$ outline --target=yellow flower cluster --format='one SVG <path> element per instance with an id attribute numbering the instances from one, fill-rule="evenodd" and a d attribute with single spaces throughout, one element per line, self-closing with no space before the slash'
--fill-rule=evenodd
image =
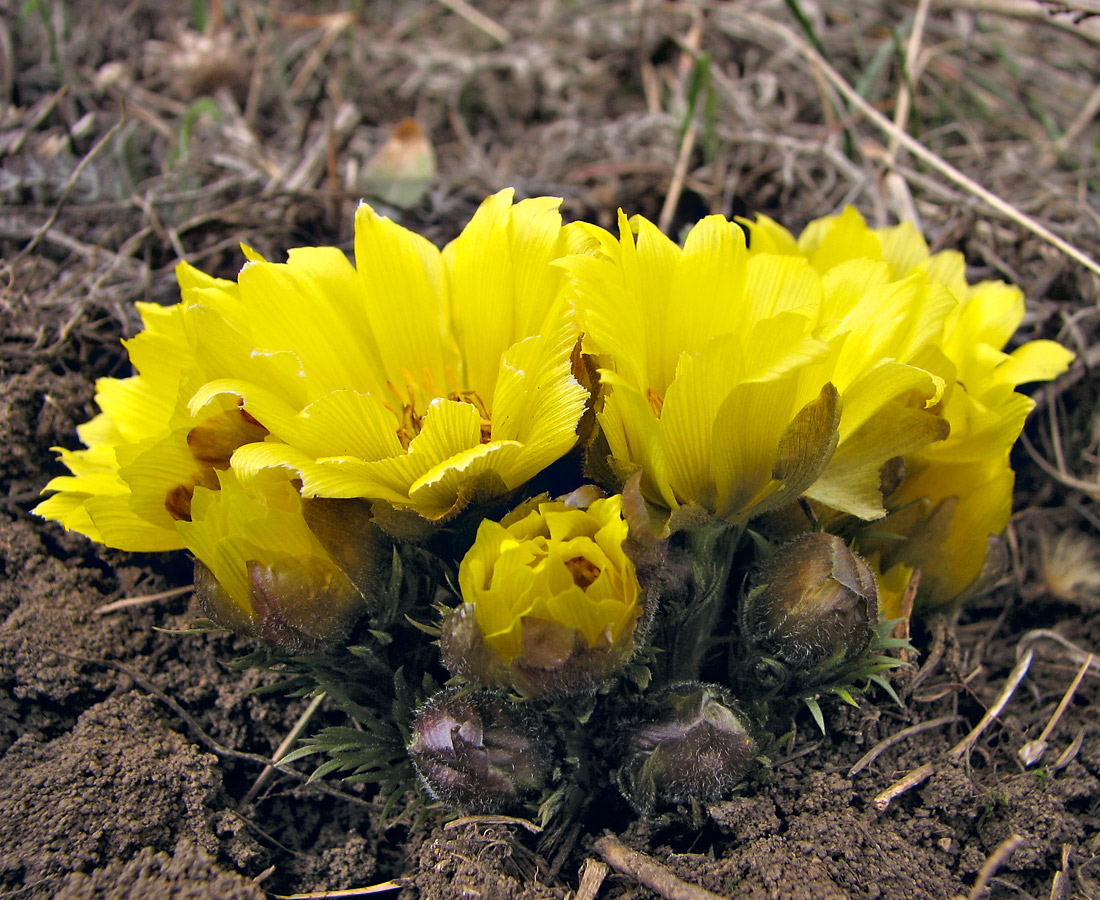
<path id="1" fill-rule="evenodd" d="M 571 449 L 589 394 L 571 374 L 577 328 L 560 271 L 550 263 L 569 251 L 555 198 L 538 198 L 513 204 L 510 190 L 487 199 L 463 233 L 441 252 L 423 238 L 361 205 L 355 223 L 355 265 L 333 247 L 292 249 L 286 263 L 271 263 L 245 247 L 248 260 L 236 282 L 212 278 L 183 263 L 177 268 L 183 302 L 168 308 L 142 304 L 144 331 L 126 344 L 138 374 L 128 379 L 102 379 L 96 387 L 101 414 L 79 431 L 87 450 L 60 452 L 72 475 L 53 479 L 46 489 L 58 492 L 38 506 L 35 512 L 111 546 L 138 552 L 187 548 L 216 575 L 238 609 L 250 609 L 239 562 L 257 549 L 236 526 L 238 510 L 219 509 L 241 495 L 223 490 L 227 471 L 239 483 L 280 477 L 303 497 L 364 498 L 392 513 L 436 523 L 452 518 L 472 501 L 503 498 Z M 239 543 L 236 573 L 228 575 L 226 543 Z"/>
<path id="2" fill-rule="evenodd" d="M 1034 403 L 1014 389 L 1022 383 L 1053 378 L 1067 367 L 1073 355 L 1053 341 L 1031 341 L 1008 355 L 1002 349 L 1023 319 L 1024 305 L 1020 290 L 998 281 L 969 286 L 960 253 L 932 253 L 912 224 L 874 230 L 850 207 L 840 215 L 816 220 L 797 238 L 767 217 L 739 224 L 713 215 L 695 225 L 680 248 L 643 218 L 620 216 L 620 240 L 593 226 L 582 226 L 590 252 L 563 260 L 577 297 L 586 350 L 599 359 L 603 401 L 597 416 L 612 471 L 621 480 L 640 470 L 642 493 L 651 504 L 669 511 L 672 527 L 710 517 L 737 523 L 805 497 L 825 508 L 862 520 L 891 519 L 884 529 L 922 540 L 867 542 L 884 570 L 923 568 L 921 602 L 928 607 L 952 603 L 980 573 L 988 539 L 1007 525 L 1013 481 L 1008 455 Z M 900 460 L 901 484 L 883 494 L 886 464 Z"/>
<path id="3" fill-rule="evenodd" d="M 884 573 L 922 567 L 922 602 L 936 606 L 958 598 L 981 569 L 987 539 L 1007 523 L 1013 478 L 1007 455 L 1032 404 L 1015 386 L 1053 377 L 1068 365 L 1069 352 L 1045 340 L 1002 352 L 1024 313 L 1019 291 L 1001 283 L 968 284 L 959 254 L 931 253 L 912 225 L 872 230 L 853 209 L 812 223 L 798 239 L 766 217 L 742 224 L 712 215 L 693 227 L 681 249 L 644 219 L 620 217 L 618 238 L 592 225 L 562 225 L 557 199 L 514 201 L 511 190 L 487 198 L 460 236 L 443 250 L 362 205 L 355 219 L 355 264 L 334 248 L 300 248 L 276 264 L 245 248 L 248 260 L 235 282 L 210 277 L 182 262 L 177 270 L 183 299 L 175 307 L 140 306 L 144 330 L 126 343 L 136 375 L 97 383 L 99 415 L 78 432 L 87 449 L 59 452 L 72 474 L 54 479 L 36 512 L 108 545 L 138 552 L 187 548 L 200 561 L 210 604 L 227 620 L 265 636 L 284 627 L 311 638 L 337 634 L 362 606 L 372 551 L 351 560 L 338 541 L 319 539 L 307 507 L 321 499 L 362 503 L 352 519 L 400 538 L 423 537 L 466 513 L 503 502 L 577 446 L 583 413 L 594 407 L 596 426 L 585 442 L 590 477 L 617 491 L 638 472 L 642 495 L 672 531 L 705 523 L 740 523 L 803 498 L 850 520 L 890 519 L 886 530 L 913 540 L 861 539 Z M 506 662 L 533 651 L 538 622 L 560 625 L 586 649 L 619 647 L 641 615 L 641 590 L 621 547 L 627 531 L 616 496 L 577 510 L 547 503 L 510 525 L 484 522 L 459 579 L 486 646 Z M 589 386 L 582 354 L 595 361 L 600 383 Z M 279 590 L 293 597 L 271 612 Z"/>

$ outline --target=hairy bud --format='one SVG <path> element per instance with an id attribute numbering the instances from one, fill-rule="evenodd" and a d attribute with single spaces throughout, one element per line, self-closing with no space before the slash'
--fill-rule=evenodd
<path id="1" fill-rule="evenodd" d="M 726 691 L 715 685 L 690 682 L 673 686 L 652 699 L 644 720 L 632 730 L 626 741 L 626 758 L 618 774 L 620 790 L 643 815 L 650 815 L 660 805 L 696 800 L 704 802 L 724 797 L 740 782 L 757 752 L 756 743 L 741 713 Z"/>
<path id="2" fill-rule="evenodd" d="M 433 796 L 455 808 L 476 813 L 492 813 L 506 810 L 545 785 L 550 768 L 550 761 L 544 736 L 504 700 L 488 692 L 462 695 L 452 689 L 435 695 L 418 711 L 413 737 L 407 749 L 423 782 Z"/>
<path id="3" fill-rule="evenodd" d="M 821 532 L 804 535 L 780 547 L 756 572 L 742 606 L 742 620 L 747 637 L 757 653 L 775 660 L 787 668 L 787 681 L 799 687 L 811 688 L 826 684 L 867 653 L 877 632 L 878 604 L 876 583 L 869 565 L 838 537 Z"/>

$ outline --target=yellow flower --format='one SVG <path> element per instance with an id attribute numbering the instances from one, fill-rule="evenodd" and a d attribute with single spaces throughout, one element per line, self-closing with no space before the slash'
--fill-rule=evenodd
<path id="1" fill-rule="evenodd" d="M 925 278 L 936 312 L 917 317 L 898 332 L 922 336 L 915 353 L 907 350 L 896 355 L 930 371 L 942 382 L 942 395 L 931 411 L 947 425 L 945 438 L 904 452 L 904 479 L 888 500 L 889 518 L 867 528 L 859 547 L 878 549 L 887 568 L 921 568 L 917 605 L 925 610 L 955 603 L 981 575 L 990 537 L 1000 533 L 1009 522 L 1014 478 L 1008 456 L 1034 403 L 1014 390 L 1018 384 L 1052 379 L 1066 369 L 1073 354 L 1053 341 L 1037 340 L 1026 343 L 1009 354 L 1002 350 L 1024 318 L 1024 298 L 1017 288 L 997 281 L 968 285 L 963 257 L 953 250 L 932 254 L 912 223 L 872 230 L 854 209 L 848 208 L 841 215 L 812 221 L 798 239 L 764 216 L 748 224 L 753 252 L 778 253 L 806 259 L 826 280 L 837 279 L 857 260 L 875 260 L 895 279 Z M 857 314 L 865 329 L 880 330 L 885 310 L 842 301 L 827 313 L 832 322 Z M 904 541 L 880 540 L 874 536 L 889 532 L 907 537 Z M 830 507 L 843 508 L 821 496 Z"/>
<path id="2" fill-rule="evenodd" d="M 921 275 L 897 282 L 883 262 L 857 258 L 826 278 L 798 254 L 747 249 L 742 227 L 715 215 L 692 228 L 682 250 L 644 219 L 620 217 L 620 241 L 592 227 L 582 227 L 590 248 L 561 262 L 569 270 L 588 351 L 598 355 L 603 394 L 598 420 L 619 480 L 641 468 L 643 493 L 650 502 L 670 510 L 686 506 L 735 523 L 783 505 L 803 493 L 865 519 L 884 514 L 878 475 L 883 462 L 945 435 L 944 424 L 924 408 L 938 401 L 944 380 L 914 362 L 933 339 L 953 301 Z"/>
<path id="3" fill-rule="evenodd" d="M 307 524 L 301 497 L 284 471 L 269 470 L 243 483 L 231 469 L 218 473 L 218 490 L 197 486 L 192 500 L 192 520 L 177 523 L 181 536 L 196 558 L 196 591 L 209 616 L 218 623 L 289 649 L 301 649 L 315 642 L 339 637 L 366 607 L 366 600 Z M 369 559 L 372 549 L 367 543 L 371 535 L 360 528 L 342 538 L 359 546 L 361 559 Z"/>
<path id="4" fill-rule="evenodd" d="M 527 696 L 590 689 L 623 665 L 633 651 L 635 627 L 642 612 L 642 592 L 633 565 L 623 550 L 628 528 L 621 514 L 621 496 L 594 500 L 586 510 L 561 501 L 530 503 L 500 523 L 485 519 L 481 524 L 474 544 L 461 561 L 459 583 L 464 603 L 447 615 L 441 644 L 446 665 L 453 672 L 490 686 L 511 686 Z"/>
<path id="5" fill-rule="evenodd" d="M 804 257 L 825 278 L 838 275 L 854 260 L 871 260 L 884 262 L 891 279 L 899 280 L 921 275 L 938 289 L 929 293 L 929 299 L 939 310 L 904 321 L 891 317 L 890 311 L 865 302 L 859 314 L 875 331 L 885 325 L 903 334 L 908 330 L 915 336 L 929 331 L 920 342 L 921 352 L 915 355 L 938 374 L 964 384 L 968 392 L 978 397 L 997 385 L 1015 385 L 1054 378 L 1066 368 L 1074 355 L 1054 341 L 1040 340 L 1027 342 L 1008 355 L 1002 349 L 1021 324 L 1025 309 L 1023 294 L 1014 286 L 995 281 L 967 284 L 964 258 L 956 250 L 930 254 L 927 244 L 911 222 L 872 230 L 856 209 L 848 207 L 838 216 L 825 217 L 811 222 L 796 240 L 786 229 L 764 216 L 745 224 L 751 234 L 751 253 L 777 253 Z M 823 320 L 838 321 L 852 312 L 857 295 L 850 293 L 824 312 Z M 936 362 L 933 357 L 942 354 L 955 370 Z M 910 356 L 918 341 L 910 341 Z"/>
<path id="6" fill-rule="evenodd" d="M 577 338 L 572 309 L 560 289 L 563 277 L 549 262 L 568 250 L 555 198 L 538 198 L 513 205 L 511 190 L 487 199 L 462 235 L 441 252 L 425 240 L 362 206 L 356 216 L 356 268 L 335 248 L 296 248 L 284 264 L 269 263 L 245 247 L 249 261 L 236 282 L 212 278 L 183 263 L 177 268 L 183 301 L 174 307 L 140 306 L 146 330 L 127 344 L 137 376 L 98 382 L 97 400 L 103 413 L 79 430 L 87 450 L 60 452 L 73 474 L 52 480 L 46 490 L 58 491 L 35 511 L 111 546 L 132 550 L 166 550 L 185 546 L 176 524 L 190 520 L 193 493 L 199 486 L 218 490 L 218 474 L 232 465 L 245 478 L 269 467 L 287 467 L 298 473 L 304 497 L 368 498 L 438 520 L 455 513 L 475 495 L 498 496 L 512 490 L 571 449 L 588 394 L 572 375 L 571 358 Z"/>
<path id="7" fill-rule="evenodd" d="M 211 337 L 230 348 L 234 324 L 243 321 L 255 350 L 226 377 L 204 384 L 189 400 L 192 413 L 229 395 L 271 433 L 267 440 L 242 447 L 233 455 L 233 466 L 245 474 L 280 465 L 296 471 L 304 497 L 368 498 L 439 521 L 457 512 L 476 494 L 498 496 L 515 489 L 572 448 L 588 394 L 572 375 L 571 356 L 578 338 L 571 308 L 560 289 L 562 278 L 548 263 L 567 249 L 555 198 L 538 198 L 513 205 L 510 189 L 487 199 L 462 234 L 442 251 L 362 204 L 356 216 L 355 267 L 335 250 L 294 250 L 284 265 L 255 260 L 241 270 L 236 297 L 208 289 L 196 300 L 225 315 L 208 329 Z"/>
<path id="8" fill-rule="evenodd" d="M 146 330 L 124 343 L 138 374 L 126 379 L 102 378 L 97 383 L 96 401 L 103 412 L 77 430 L 87 449 L 74 451 L 56 448 L 73 475 L 54 478 L 44 490 L 57 492 L 36 507 L 35 513 L 110 546 L 133 551 L 177 550 L 185 546 L 174 525 L 189 517 L 192 492 L 200 485 L 217 489 L 216 471 L 227 469 L 232 451 L 242 444 L 263 439 L 268 432 L 227 397 L 194 416 L 186 409 L 187 398 L 205 381 L 220 371 L 218 363 L 198 339 L 195 311 L 186 303 L 166 308 L 151 304 L 137 304 Z M 237 288 L 232 283 L 210 278 L 183 265 L 177 270 L 186 295 L 198 283 L 230 294 Z"/>

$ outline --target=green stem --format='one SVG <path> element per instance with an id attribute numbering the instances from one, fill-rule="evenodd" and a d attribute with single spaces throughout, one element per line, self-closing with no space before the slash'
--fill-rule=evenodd
<path id="1" fill-rule="evenodd" d="M 672 632 L 669 683 L 698 679 L 701 667 L 707 654 L 714 645 L 714 632 L 724 607 L 727 595 L 727 585 L 735 551 L 744 530 L 744 525 L 723 525 L 696 529 L 687 533 L 687 545 L 692 558 L 693 587 L 688 604 L 669 622 Z"/>

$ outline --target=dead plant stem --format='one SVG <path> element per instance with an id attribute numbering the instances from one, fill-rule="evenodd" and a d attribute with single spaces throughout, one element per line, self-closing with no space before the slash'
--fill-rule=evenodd
<path id="1" fill-rule="evenodd" d="M 13 261 L 17 262 L 30 254 L 58 220 L 71 192 L 87 168 L 95 158 L 119 131 L 127 121 L 124 109 L 117 122 L 96 142 L 75 167 L 63 186 L 58 199 L 49 217 L 36 231 L 27 245 L 22 248 Z"/>
<path id="2" fill-rule="evenodd" d="M 812 65 L 817 67 L 855 109 L 887 136 L 896 137 L 899 144 L 943 176 L 982 200 L 993 209 L 1044 240 L 1095 274 L 1100 275 L 1100 263 L 1056 234 L 1036 220 L 964 174 L 891 122 L 870 104 L 810 45 L 785 26 L 762 15 L 732 5 L 728 10 L 730 15 L 738 17 L 788 42 Z"/>
<path id="3" fill-rule="evenodd" d="M 293 744 L 305 729 L 327 695 L 323 690 L 313 699 L 280 744 L 273 755 L 271 761 L 262 771 L 238 805 L 237 809 L 244 809 L 255 797 L 274 771 L 280 761 L 288 752 Z"/>
<path id="4" fill-rule="evenodd" d="M 683 881 L 665 866 L 647 855 L 631 849 L 614 836 L 606 835 L 595 841 L 594 848 L 613 869 L 632 878 L 668 900 L 724 900 L 721 896 L 697 885 Z"/>
<path id="5" fill-rule="evenodd" d="M 948 756 L 953 759 L 959 759 L 970 751 L 987 728 L 1000 714 L 1010 700 L 1028 671 L 1034 656 L 1034 649 L 1028 648 L 1012 671 L 1000 695 L 972 731 L 948 752 Z"/>

